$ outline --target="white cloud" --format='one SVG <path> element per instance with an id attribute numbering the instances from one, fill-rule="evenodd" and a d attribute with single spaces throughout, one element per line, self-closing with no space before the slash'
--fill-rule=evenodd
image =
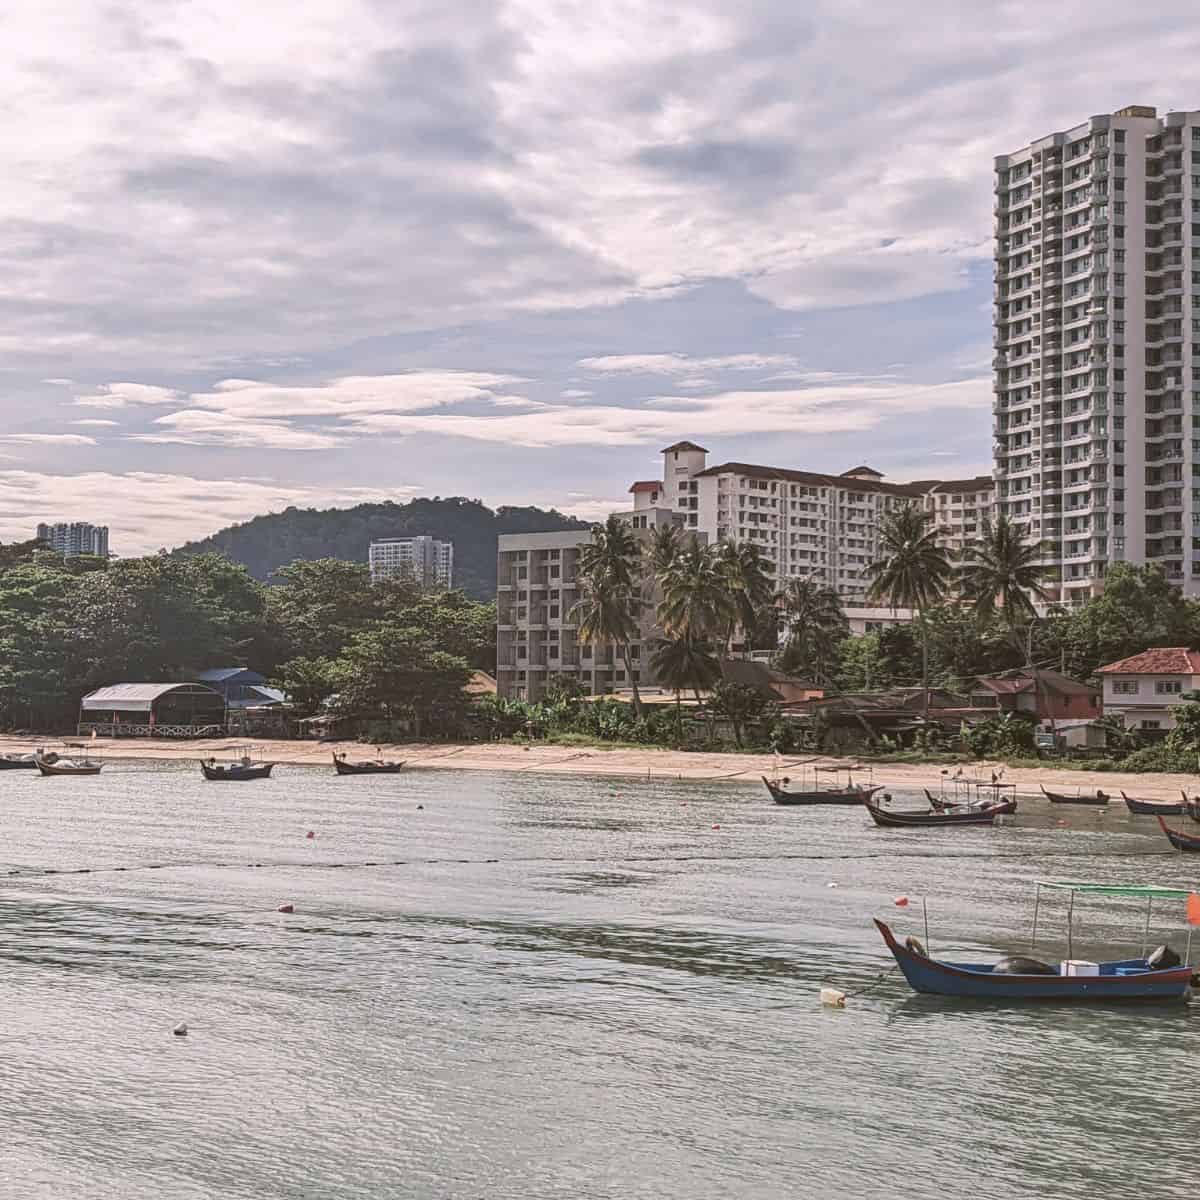
<path id="1" fill-rule="evenodd" d="M 409 500 L 417 489 L 406 485 L 384 489 L 324 487 L 240 478 L 205 479 L 173 474 L 88 472 L 70 475 L 38 473 L 20 470 L 0 470 L 0 538 L 9 540 L 29 537 L 36 521 L 102 516 L 111 529 L 113 551 L 126 556 L 150 552 L 208 535 L 229 524 L 294 505 L 305 507 L 345 506 L 368 501 Z"/>
<path id="2" fill-rule="evenodd" d="M 92 427 L 119 427 L 119 422 L 113 420 L 103 419 L 79 419 L 68 422 L 73 426 Z"/>
<path id="3" fill-rule="evenodd" d="M 163 444 L 175 443 L 198 446 L 292 450 L 321 450 L 334 448 L 343 444 L 342 438 L 323 432 L 297 428 L 281 422 L 244 419 L 234 415 L 190 409 L 156 418 L 153 432 L 130 435 L 129 441 Z"/>
<path id="4" fill-rule="evenodd" d="M 613 355 L 580 359 L 576 365 L 595 373 L 610 374 L 693 375 L 701 371 L 718 370 L 741 370 L 758 371 L 797 366 L 797 360 L 790 355 L 742 354 L 696 358 L 674 353 Z M 702 387 L 708 381 L 700 380 Z"/>
<path id="5" fill-rule="evenodd" d="M 17 433 L 0 435 L 0 440 L 9 442 L 33 445 L 73 445 L 77 446 L 97 444 L 94 438 L 85 435 L 48 433 Z"/>
<path id="6" fill-rule="evenodd" d="M 68 378 L 48 378 L 41 380 L 42 383 L 50 385 L 66 387 L 71 387 L 75 386 L 74 381 Z"/>
<path id="7" fill-rule="evenodd" d="M 96 393 L 76 397 L 72 403 L 77 406 L 117 409 L 131 405 L 142 406 L 164 405 L 177 402 L 180 394 L 174 389 L 159 386 L 130 382 L 118 382 L 101 386 Z"/>
<path id="8" fill-rule="evenodd" d="M 562 399 L 567 400 L 587 399 L 593 396 L 594 392 L 582 389 L 566 389 L 560 393 Z"/>

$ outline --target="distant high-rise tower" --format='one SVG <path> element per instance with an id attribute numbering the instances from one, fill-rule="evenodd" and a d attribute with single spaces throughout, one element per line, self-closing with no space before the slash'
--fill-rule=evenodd
<path id="1" fill-rule="evenodd" d="M 53 524 L 40 523 L 37 527 L 37 538 L 64 556 L 93 555 L 107 557 L 109 553 L 109 530 L 107 526 L 97 526 L 84 522 L 62 522 Z"/>
<path id="2" fill-rule="evenodd" d="M 425 588 L 439 587 L 448 589 L 453 586 L 453 544 L 435 539 L 427 534 L 412 537 L 374 540 L 369 545 L 369 562 L 372 581 L 404 575 L 408 575 Z"/>
<path id="3" fill-rule="evenodd" d="M 1187 592 L 1200 595 L 1200 428 L 1194 427 L 1200 410 L 1200 217 L 1200 111 L 1172 112 L 1160 118 L 1152 107 L 1132 106 L 1042 138 L 995 160 L 994 460 L 998 508 L 1042 543 L 1052 596 L 1065 602 L 1081 602 L 1102 589 L 1107 568 L 1120 561 L 1157 564 Z"/>

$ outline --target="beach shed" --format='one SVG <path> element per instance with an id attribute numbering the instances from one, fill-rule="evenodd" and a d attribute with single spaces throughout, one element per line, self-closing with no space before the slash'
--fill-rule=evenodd
<path id="1" fill-rule="evenodd" d="M 242 667 L 226 667 L 201 671 L 195 676 L 198 680 L 221 694 L 230 710 L 279 705 L 286 702 L 284 692 L 266 685 L 266 678 L 258 672 Z"/>
<path id="2" fill-rule="evenodd" d="M 216 736 L 224 733 L 227 703 L 218 691 L 202 683 L 121 683 L 97 689 L 83 697 L 77 731 L 82 735 L 94 732 L 99 736 L 160 737 Z"/>

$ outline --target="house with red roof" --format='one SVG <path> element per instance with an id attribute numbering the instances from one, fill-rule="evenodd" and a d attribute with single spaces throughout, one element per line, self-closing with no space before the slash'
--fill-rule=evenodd
<path id="1" fill-rule="evenodd" d="M 1169 709 L 1186 693 L 1200 689 L 1200 652 L 1184 647 L 1158 647 L 1099 668 L 1098 673 L 1103 680 L 1104 706 L 1105 713 L 1119 716 L 1126 726 L 1151 733 L 1170 730 L 1176 724 Z"/>
<path id="2" fill-rule="evenodd" d="M 1021 668 L 994 675 L 977 677 L 971 688 L 971 705 L 982 710 L 993 708 L 999 713 L 1010 712 L 1026 714 L 1039 723 L 1063 720 L 1088 720 L 1100 716 L 1103 710 L 1100 691 L 1058 672 L 1044 669 Z"/>

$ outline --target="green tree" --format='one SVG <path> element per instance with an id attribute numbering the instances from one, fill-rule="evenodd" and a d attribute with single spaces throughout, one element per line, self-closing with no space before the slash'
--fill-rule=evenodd
<path id="1" fill-rule="evenodd" d="M 272 682 L 286 694 L 299 717 L 310 717 L 317 713 L 324 701 L 336 691 L 340 682 L 339 670 L 335 662 L 324 658 L 308 658 L 298 657 L 283 663 L 275 673 Z"/>
<path id="2" fill-rule="evenodd" d="M 1040 543 L 1026 541 L 1020 528 L 1002 514 L 994 522 L 984 518 L 981 537 L 971 546 L 968 561 L 961 574 L 962 600 L 972 605 L 978 618 L 985 622 L 1000 614 L 1011 630 L 1035 617 L 1034 600 L 1046 601 L 1049 595 L 1041 583 L 1045 572 L 1039 562 L 1043 552 Z"/>
<path id="3" fill-rule="evenodd" d="M 671 564 L 658 581 L 662 596 L 657 613 L 660 626 L 669 637 L 683 637 L 702 642 L 713 641 L 723 633 L 731 620 L 736 619 L 736 606 L 727 584 L 727 579 L 715 548 L 692 539 L 675 557 Z"/>
<path id="4" fill-rule="evenodd" d="M 584 644 L 599 645 L 611 643 L 617 647 L 631 685 L 634 711 L 637 718 L 641 719 L 643 708 L 632 661 L 631 644 L 637 637 L 641 602 L 640 547 L 632 528 L 613 514 L 605 524 L 594 529 L 592 541 L 580 549 L 577 571 L 582 595 L 573 612 L 573 619 L 578 622 L 578 640 Z"/>
<path id="5" fill-rule="evenodd" d="M 681 693 L 686 690 L 692 690 L 699 706 L 701 702 L 701 691 L 710 689 L 720 677 L 720 664 L 708 643 L 686 636 L 661 637 L 655 644 L 651 657 L 651 665 L 659 681 L 674 692 L 676 701 L 677 740 L 682 741 Z"/>
<path id="6" fill-rule="evenodd" d="M 940 602 L 946 592 L 953 570 L 945 550 L 937 544 L 937 534 L 931 514 L 912 501 L 885 515 L 880 527 L 879 537 L 881 557 L 869 565 L 868 572 L 871 579 L 867 597 L 875 603 L 883 602 L 893 609 L 904 608 L 916 610 L 921 637 L 922 661 L 921 680 L 924 697 L 923 709 L 928 713 L 928 641 L 924 617 L 929 607 Z"/>
<path id="7" fill-rule="evenodd" d="M 678 526 L 668 524 L 657 526 L 645 546 L 644 553 L 645 575 L 650 579 L 656 579 L 665 574 L 672 564 L 681 547 L 683 539 L 681 530 Z"/>
<path id="8" fill-rule="evenodd" d="M 830 683 L 839 660 L 839 647 L 848 634 L 848 624 L 838 594 L 825 583 L 811 577 L 793 577 L 777 597 L 786 630 L 786 640 L 780 662 L 782 668 L 807 674 L 819 685 L 826 686 Z"/>
<path id="9" fill-rule="evenodd" d="M 774 586 L 772 577 L 773 565 L 762 554 L 758 546 L 748 541 L 723 540 L 719 545 L 717 553 L 718 563 L 730 596 L 732 612 L 726 631 L 726 646 L 730 651 L 739 625 L 748 640 L 765 612 L 771 606 L 774 594 Z"/>
<path id="10" fill-rule="evenodd" d="M 761 719 L 773 706 L 771 700 L 758 689 L 748 685 L 722 680 L 714 689 L 710 704 L 714 713 L 727 719 L 733 727 L 736 744 L 739 749 L 744 747 L 744 729 L 747 724 Z"/>
<path id="11" fill-rule="evenodd" d="M 380 594 L 373 589 L 368 568 L 364 563 L 322 559 L 314 561 L 295 561 L 275 572 L 276 585 L 268 594 L 271 618 L 278 628 L 287 647 L 286 657 L 336 658 L 355 635 L 369 627 L 378 614 Z M 417 592 L 410 585 L 405 594 L 411 597 Z M 390 586 L 385 593 L 392 596 L 396 589 Z"/>
<path id="12" fill-rule="evenodd" d="M 417 737 L 429 726 L 445 732 L 457 728 L 468 703 L 464 688 L 470 677 L 470 666 L 463 657 L 442 651 L 421 629 L 391 624 L 383 624 L 356 633 L 337 661 L 339 708 L 360 714 L 382 711 L 389 723 L 398 717 L 410 718 Z"/>

